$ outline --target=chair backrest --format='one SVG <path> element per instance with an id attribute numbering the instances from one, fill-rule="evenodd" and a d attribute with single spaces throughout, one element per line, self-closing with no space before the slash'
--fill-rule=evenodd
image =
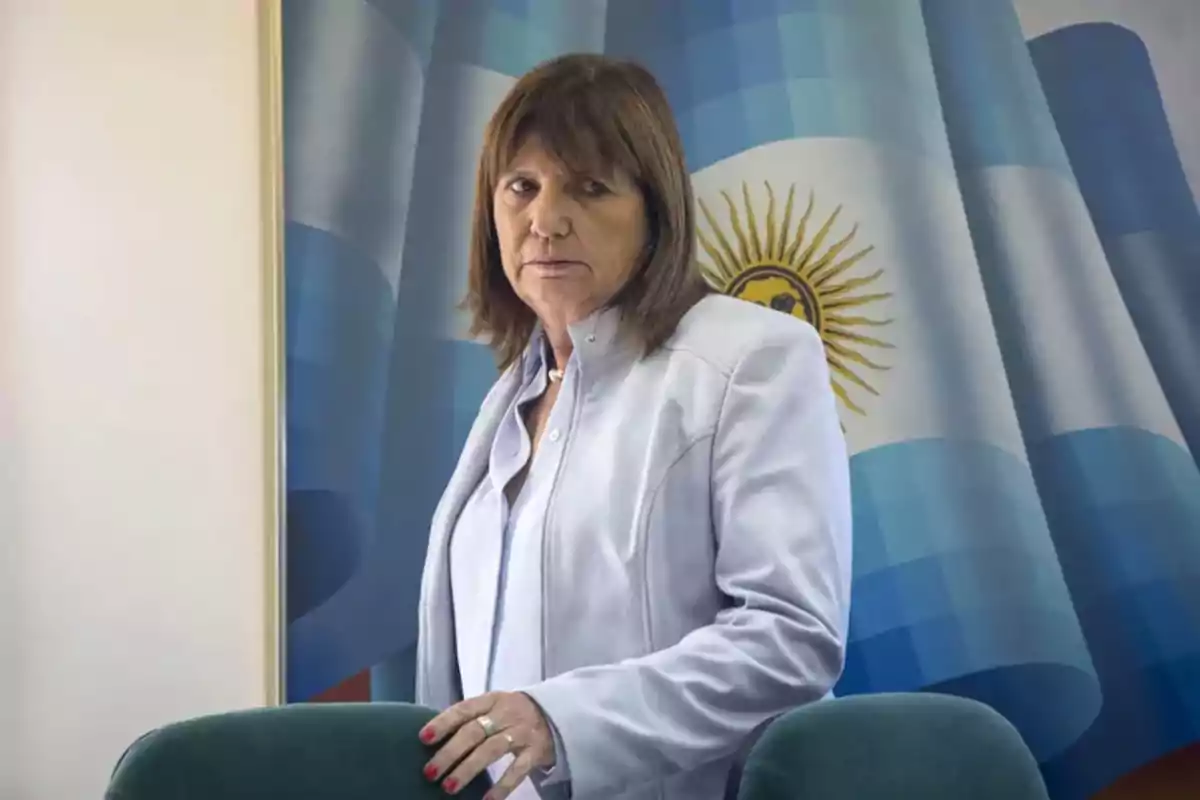
<path id="1" fill-rule="evenodd" d="M 117 764 L 105 797 L 109 800 L 291 800 L 444 800 L 446 793 L 423 777 L 422 768 L 435 751 L 419 742 L 418 730 L 436 715 L 430 709 L 403 703 L 360 703 L 351 704 L 305 704 L 226 713 L 175 723 L 147 734 L 132 745 Z M 460 791 L 457 796 L 479 800 L 490 785 L 485 775 Z"/>
<path id="2" fill-rule="evenodd" d="M 738 800 L 893 800 L 900 797 L 925 800 L 1049 800 L 1037 763 L 1016 729 L 1001 715 L 982 703 L 945 694 L 865 694 L 819 702 L 791 711 L 770 725 L 750 752 L 743 773 Z"/>

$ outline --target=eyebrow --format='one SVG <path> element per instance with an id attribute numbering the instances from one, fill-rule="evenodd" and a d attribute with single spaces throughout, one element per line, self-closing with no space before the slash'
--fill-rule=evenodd
<path id="1" fill-rule="evenodd" d="M 587 179 L 598 180 L 606 182 L 619 182 L 623 171 L 614 166 L 605 169 L 577 170 L 564 165 L 566 174 L 569 180 Z M 526 167 L 517 167 L 502 171 L 497 178 L 497 183 L 501 184 L 518 177 L 531 178 L 536 177 L 538 170 Z M 627 176 L 625 182 L 632 183 L 632 176 Z"/>

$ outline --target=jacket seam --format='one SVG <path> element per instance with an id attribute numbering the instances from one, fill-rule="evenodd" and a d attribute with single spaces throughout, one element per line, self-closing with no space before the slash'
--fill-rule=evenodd
<path id="1" fill-rule="evenodd" d="M 712 431 L 714 445 L 710 452 L 708 473 L 709 487 L 709 513 L 710 519 L 716 520 L 716 510 L 714 506 L 716 494 L 714 477 L 716 468 L 717 450 L 715 441 L 726 415 L 730 395 L 733 383 L 733 377 L 744 362 L 749 352 L 745 351 L 739 357 L 733 367 L 726 376 L 727 378 Z M 719 547 L 719 542 L 714 525 L 714 547 Z"/>
<path id="2" fill-rule="evenodd" d="M 732 375 L 733 371 L 741 362 L 744 355 L 739 356 L 733 368 L 730 368 L 716 362 L 709 357 L 689 346 L 678 344 L 663 344 L 663 349 L 673 352 L 686 354 L 694 358 L 715 371 L 723 377 L 729 379 Z"/>
<path id="3" fill-rule="evenodd" d="M 695 447 L 715 436 L 715 428 L 699 433 L 683 447 L 679 453 L 663 471 L 649 496 L 647 503 L 647 513 L 642 516 L 638 538 L 641 542 L 642 600 L 643 629 L 645 633 L 645 645 L 648 652 L 655 652 L 656 648 L 650 605 L 650 599 L 653 595 L 650 584 L 650 573 L 649 569 L 651 544 L 648 537 L 648 530 L 651 519 L 654 515 L 660 493 L 673 469 L 689 455 Z"/>
<path id="4" fill-rule="evenodd" d="M 649 652 L 654 652 L 655 641 L 650 604 L 651 591 L 649 566 L 650 544 L 647 531 L 658 501 L 659 495 L 671 472 L 695 447 L 704 441 L 715 439 L 726 410 L 734 374 L 746 358 L 747 352 L 743 352 L 738 358 L 733 368 L 727 371 L 696 352 L 686 348 L 674 347 L 674 351 L 687 353 L 714 369 L 725 378 L 725 385 L 718 408 L 717 417 L 712 427 L 697 435 L 683 447 L 680 452 L 663 471 L 649 498 L 647 506 L 648 511 L 643 517 L 639 534 L 642 544 L 642 584 L 643 588 L 642 603 L 643 627 L 646 637 L 645 644 Z M 714 520 L 712 477 L 716 450 L 715 445 L 709 455 L 709 519 Z M 719 541 L 713 541 L 714 549 L 719 547 Z"/>

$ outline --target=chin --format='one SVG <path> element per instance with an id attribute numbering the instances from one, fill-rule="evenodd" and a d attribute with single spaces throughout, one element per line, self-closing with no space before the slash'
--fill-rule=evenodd
<path id="1" fill-rule="evenodd" d="M 541 292 L 526 302 L 544 322 L 570 324 L 583 319 L 590 315 L 598 306 L 593 297 L 585 292 L 562 293 L 556 292 Z"/>

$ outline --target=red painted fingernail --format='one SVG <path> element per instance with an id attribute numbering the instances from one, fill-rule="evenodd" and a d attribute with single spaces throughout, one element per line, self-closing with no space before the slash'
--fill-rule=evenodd
<path id="1" fill-rule="evenodd" d="M 432 780 L 437 777 L 439 770 L 435 765 L 431 764 L 425 767 L 424 772 L 425 779 Z"/>
<path id="2" fill-rule="evenodd" d="M 428 743 L 434 739 L 435 733 L 433 729 L 427 728 L 422 730 L 420 734 L 420 738 L 423 742 Z"/>
<path id="3" fill-rule="evenodd" d="M 458 790 L 459 786 L 458 781 L 452 778 L 447 780 L 444 784 L 445 790 L 449 793 L 454 793 Z"/>

